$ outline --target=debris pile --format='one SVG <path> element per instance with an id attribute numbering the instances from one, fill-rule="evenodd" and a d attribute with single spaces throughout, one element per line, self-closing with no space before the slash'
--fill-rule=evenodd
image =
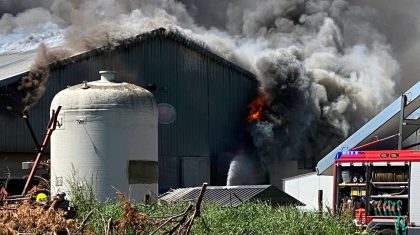
<path id="1" fill-rule="evenodd" d="M 67 234 L 95 234 L 87 228 L 91 218 L 95 211 L 93 210 L 88 213 L 83 220 L 75 219 L 69 215 L 68 210 L 63 209 L 59 204 L 63 202 L 60 197 L 54 197 L 52 201 L 46 202 L 32 202 L 31 198 L 24 200 L 18 200 L 13 203 L 4 203 L 0 208 L 0 234 Z M 103 219 L 104 227 L 104 234 L 108 235 L 113 234 L 144 234 L 146 230 L 154 231 L 150 234 L 180 234 L 185 235 L 189 234 L 196 218 L 201 217 L 201 206 L 207 183 L 203 183 L 202 189 L 195 205 L 191 203 L 181 214 L 158 217 L 148 216 L 138 211 L 130 201 L 120 192 L 117 193 L 122 211 L 121 217 L 116 218 Z"/>
<path id="2" fill-rule="evenodd" d="M 160 217 L 149 217 L 139 212 L 127 199 L 122 193 L 117 193 L 123 212 L 122 217 L 114 222 L 110 217 L 106 226 L 104 226 L 105 229 L 104 234 L 111 234 L 115 231 L 118 234 L 124 234 L 132 230 L 136 231 L 136 234 L 144 234 L 145 228 L 150 227 L 155 228 L 151 234 L 180 234 L 185 235 L 189 234 L 195 219 L 199 217 L 201 218 L 201 205 L 204 194 L 207 187 L 207 183 L 204 183 L 199 196 L 195 205 L 191 204 L 180 214 L 176 215 L 171 215 Z"/>
<path id="3" fill-rule="evenodd" d="M 77 222 L 73 219 L 65 219 L 65 211 L 61 210 L 56 210 L 53 206 L 49 206 L 37 203 L 32 204 L 28 201 L 25 201 L 20 204 L 5 205 L 0 210 L 0 234 L 15 234 L 19 233 L 40 234 L 52 234 L 64 231 L 71 235 L 77 228 Z"/>

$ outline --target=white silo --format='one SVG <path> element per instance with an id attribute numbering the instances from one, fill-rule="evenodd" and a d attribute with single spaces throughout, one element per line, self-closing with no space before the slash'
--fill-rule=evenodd
<path id="1" fill-rule="evenodd" d="M 51 105 L 51 110 L 62 106 L 58 119 L 57 127 L 51 138 L 51 194 L 61 191 L 69 192 L 69 181 L 78 184 L 74 179 L 92 182 L 92 189 L 97 198 L 102 201 L 108 198 L 115 198 L 116 189 L 124 193 L 132 199 L 141 200 L 145 194 L 157 195 L 158 191 L 158 121 L 157 106 L 153 96 L 150 92 L 133 84 L 112 82 L 115 76 L 115 72 L 109 71 L 100 71 L 101 80 L 92 82 L 86 82 L 66 89 L 58 93 L 54 98 Z"/>

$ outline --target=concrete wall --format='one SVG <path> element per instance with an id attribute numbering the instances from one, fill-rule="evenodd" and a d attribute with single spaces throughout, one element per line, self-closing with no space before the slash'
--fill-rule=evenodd
<path id="1" fill-rule="evenodd" d="M 323 190 L 323 203 L 324 209 L 328 208 L 332 209 L 333 190 L 333 176 L 318 176 L 315 172 L 311 173 L 294 177 L 285 179 L 283 181 L 284 186 L 283 189 L 285 192 L 306 204 L 304 208 L 309 210 L 318 209 L 318 190 Z"/>

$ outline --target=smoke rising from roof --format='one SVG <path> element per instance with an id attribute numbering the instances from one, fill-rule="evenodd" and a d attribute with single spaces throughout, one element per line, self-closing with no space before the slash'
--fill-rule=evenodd
<path id="1" fill-rule="evenodd" d="M 26 93 L 22 100 L 23 108 L 23 112 L 26 112 L 38 102 L 45 92 L 46 87 L 49 75 L 48 63 L 50 63 L 66 57 L 72 53 L 64 49 L 48 49 L 44 43 L 40 43 L 37 51 L 37 55 L 27 75 L 20 80 L 19 85 L 17 89 Z"/>
<path id="2" fill-rule="evenodd" d="M 393 57 L 385 37 L 369 24 L 367 19 L 375 12 L 372 8 L 352 5 L 343 0 L 308 1 L 300 0 L 257 0 L 199 1 L 183 0 L 185 4 L 171 0 L 99 0 L 57 0 L 43 3 L 18 14 L 3 14 L 0 21 L 0 39 L 9 51 L 21 51 L 30 49 L 41 40 L 54 45 L 59 44 L 78 52 L 106 45 L 115 45 L 120 40 L 160 27 L 175 31 L 203 44 L 211 50 L 225 58 L 235 62 L 254 72 L 261 83 L 261 91 L 266 96 L 266 110 L 260 121 L 251 124 L 250 131 L 252 136 L 258 136 L 257 154 L 263 163 L 268 164 L 275 158 L 295 158 L 316 159 L 353 132 L 392 100 L 399 77 L 399 65 Z M 240 173 L 242 161 L 237 160 L 230 174 Z M 213 9 L 205 17 L 198 12 L 203 9 Z"/>
<path id="3" fill-rule="evenodd" d="M 26 91 L 26 95 L 22 100 L 24 107 L 24 112 L 37 103 L 40 98 L 44 94 L 49 73 L 48 68 L 48 63 L 46 54 L 47 50 L 45 44 L 41 43 L 38 49 L 37 57 L 35 61 L 31 67 L 29 73 L 21 79 L 18 88 L 18 90 L 22 91 Z"/>

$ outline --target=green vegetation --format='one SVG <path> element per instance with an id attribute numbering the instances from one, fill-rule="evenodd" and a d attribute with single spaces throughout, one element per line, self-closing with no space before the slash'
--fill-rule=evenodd
<path id="1" fill-rule="evenodd" d="M 192 228 L 192 234 L 286 234 L 290 235 L 311 234 L 327 235 L 352 234 L 356 234 L 356 229 L 350 218 L 337 218 L 327 213 L 321 215 L 316 212 L 303 212 L 293 207 L 282 207 L 274 208 L 264 203 L 254 202 L 250 202 L 242 205 L 236 208 L 222 208 L 216 205 L 204 204 L 202 210 L 202 219 L 197 219 Z M 122 208 L 118 203 L 113 202 L 97 203 L 91 207 L 95 212 L 88 225 L 89 230 L 96 234 L 103 233 L 105 223 L 111 216 L 114 220 L 121 219 L 123 212 Z M 135 206 L 139 213 L 152 217 L 157 217 L 173 215 L 182 213 L 188 205 L 184 203 L 166 205 L 152 204 L 151 205 L 139 204 Z M 150 234 L 156 227 L 151 224 L 145 224 L 145 234 Z M 78 210 L 78 216 L 81 220 L 88 212 L 88 211 Z"/>
<path id="2" fill-rule="evenodd" d="M 327 213 L 320 214 L 315 211 L 306 212 L 290 206 L 286 207 L 274 207 L 262 202 L 247 202 L 235 208 L 225 208 L 212 204 L 203 204 L 201 210 L 201 218 L 197 218 L 192 227 L 191 234 L 276 234 L 299 235 L 303 234 L 308 235 L 312 234 L 327 235 L 356 234 L 357 230 L 349 216 L 339 218 Z M 111 218 L 116 222 L 123 234 L 136 234 L 132 227 L 133 220 L 139 220 L 140 226 L 143 230 L 144 234 L 150 234 L 164 221 L 170 216 L 180 214 L 188 207 L 189 203 L 163 204 L 153 203 L 148 205 L 144 204 L 133 204 L 124 199 L 118 202 L 110 201 L 103 203 L 98 202 L 93 198 L 92 189 L 85 181 L 79 179 L 75 179 L 76 184 L 71 184 L 71 189 L 70 196 L 74 199 L 70 202 L 76 207 L 78 220 L 81 221 L 92 211 L 93 213 L 84 232 L 95 234 L 103 234 L 108 220 Z M 155 234 L 160 234 L 173 228 L 176 223 L 169 223 L 159 231 Z M 136 208 L 134 216 L 130 208 Z M 124 225 L 123 229 L 120 228 Z"/>

